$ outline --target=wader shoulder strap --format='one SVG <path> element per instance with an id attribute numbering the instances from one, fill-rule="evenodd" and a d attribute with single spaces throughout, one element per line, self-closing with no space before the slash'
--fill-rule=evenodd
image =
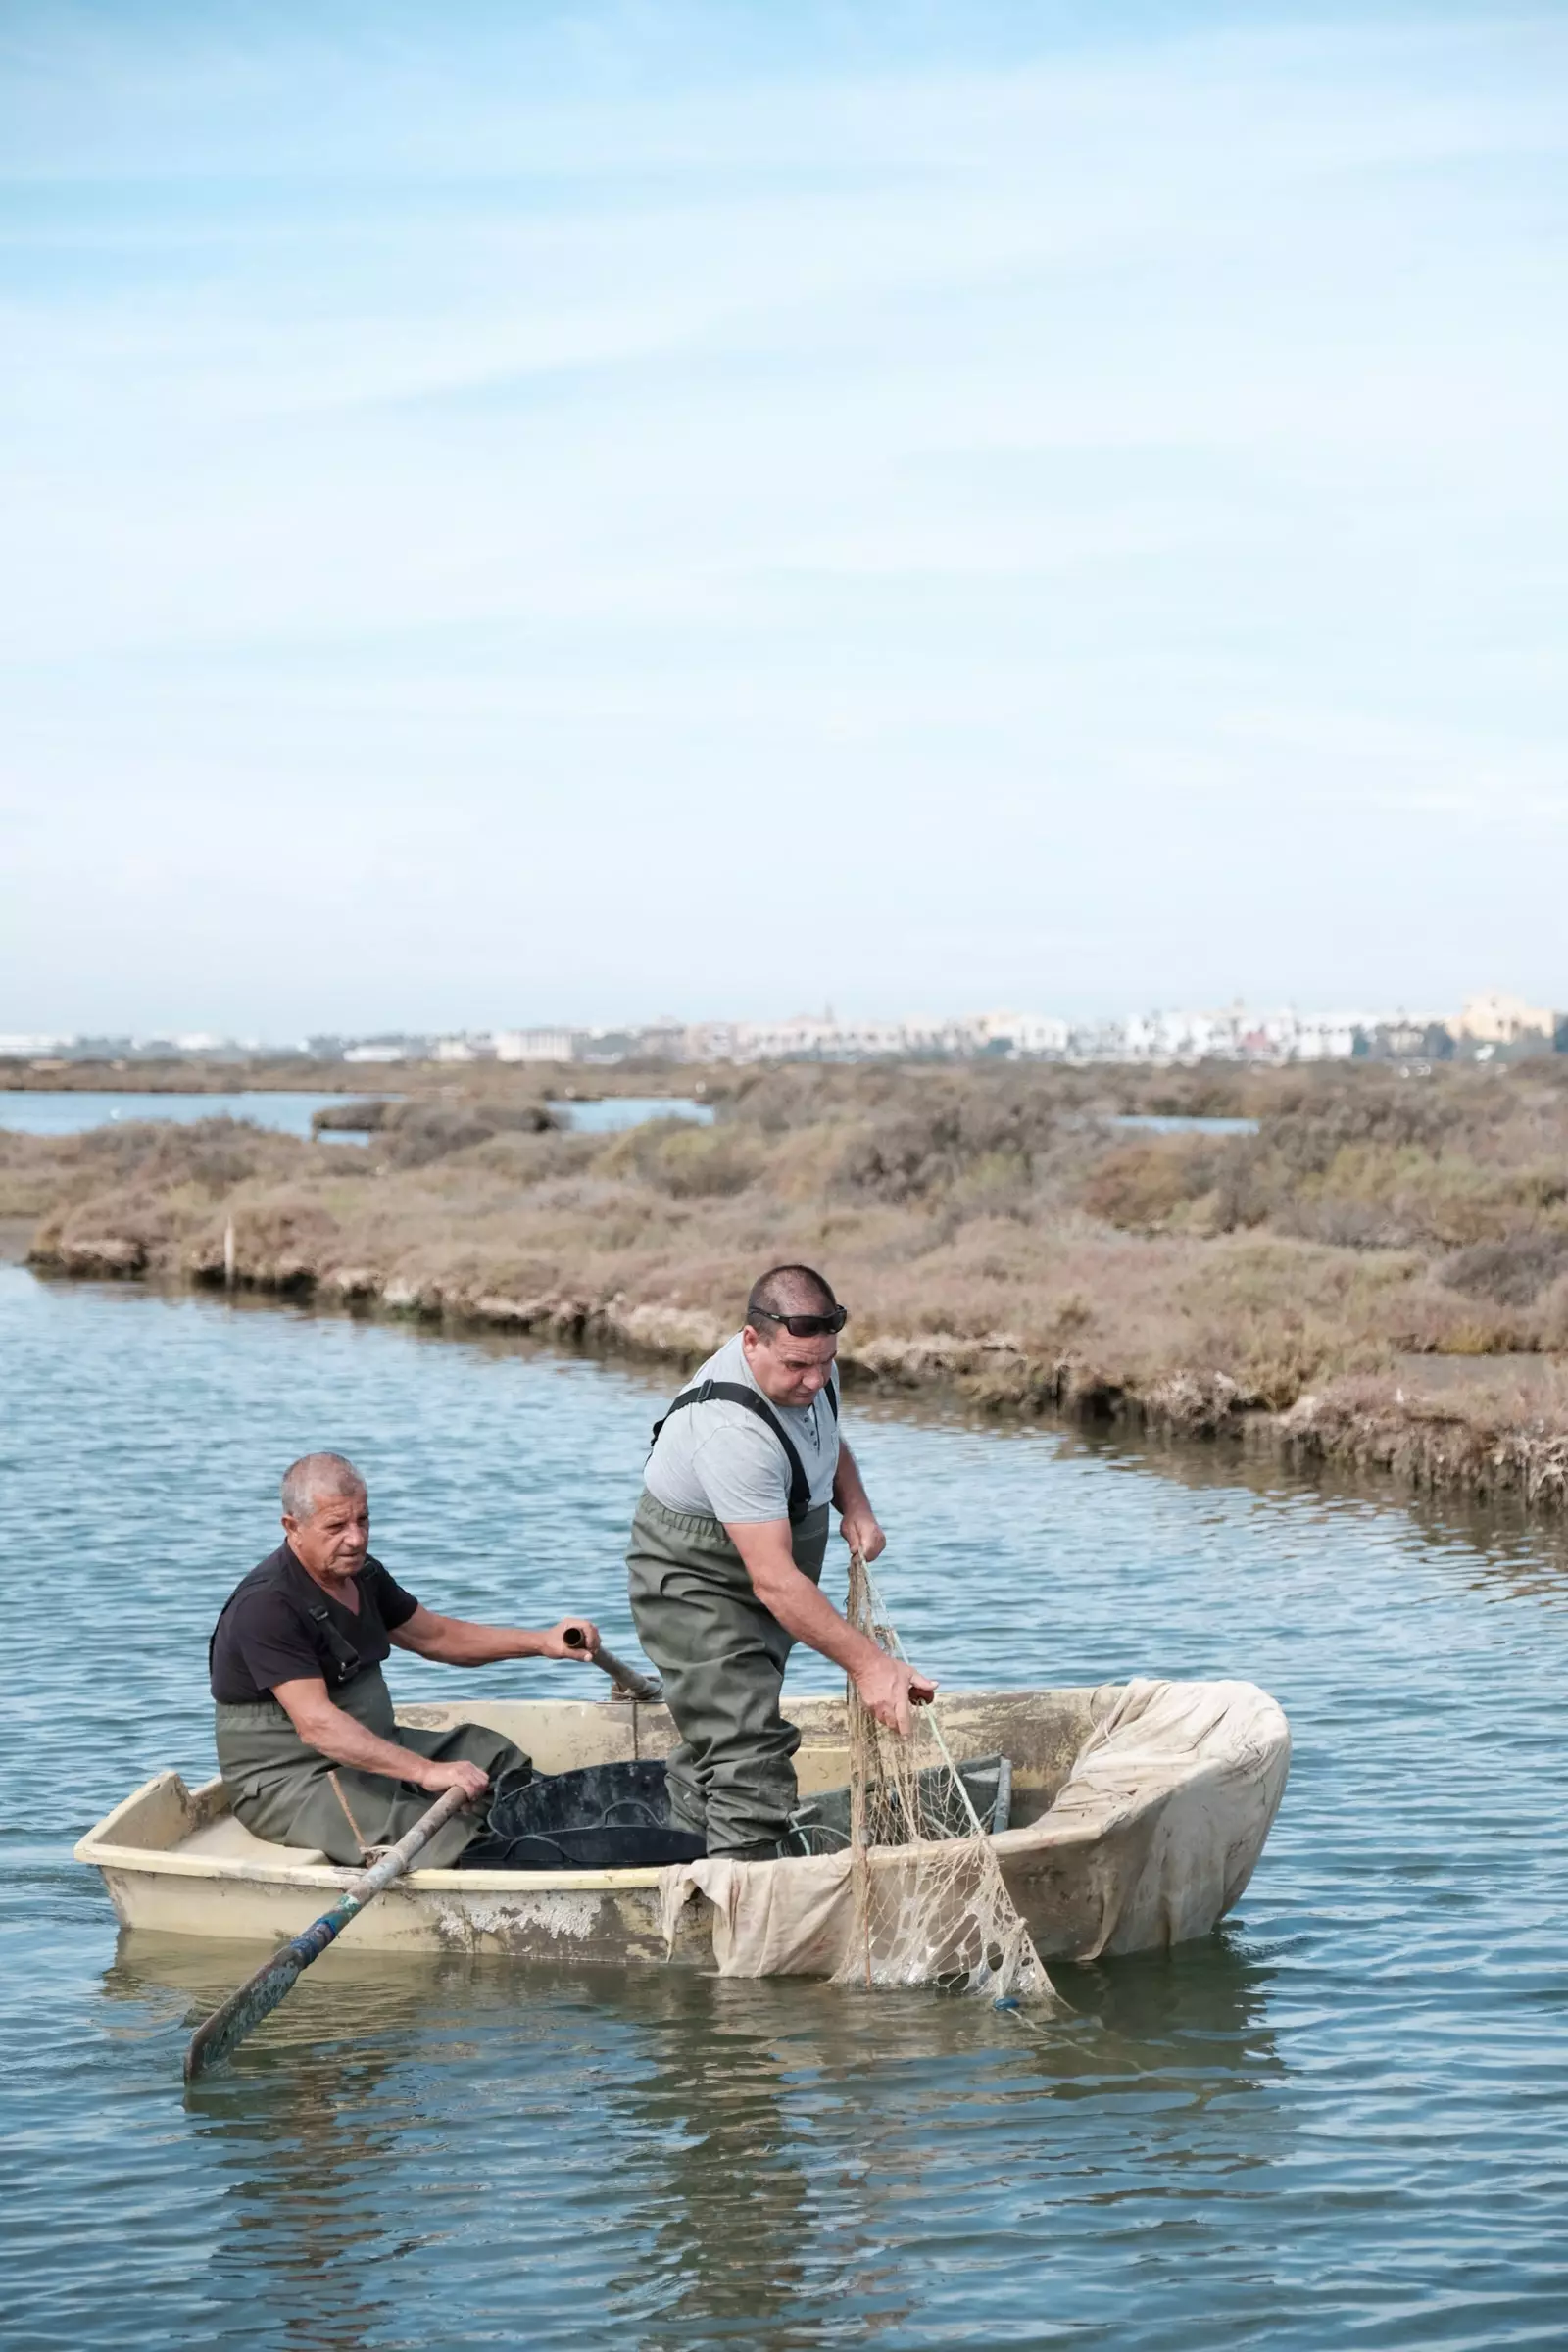
<path id="1" fill-rule="evenodd" d="M 331 1656 L 336 1680 L 342 1684 L 361 1672 L 363 1661 L 332 1621 L 323 1601 L 309 1607 L 308 1614 L 318 1626 Z M 237 1589 L 224 1605 L 210 1637 L 208 1648 L 208 1671 L 211 1678 L 218 1633 L 238 1592 Z"/>
<path id="2" fill-rule="evenodd" d="M 363 1662 L 358 1652 L 331 1621 L 326 1605 L 324 1601 L 309 1607 L 308 1614 L 318 1627 L 333 1660 L 337 1681 L 341 1683 L 355 1678 L 362 1669 Z"/>
<path id="3" fill-rule="evenodd" d="M 790 1469 L 788 1515 L 793 1524 L 805 1518 L 809 1508 L 810 1484 L 795 1445 L 765 1399 L 754 1389 L 735 1383 L 708 1380 L 674 1397 L 665 1415 L 654 1426 L 653 1437 L 655 1444 L 668 1419 L 676 1412 L 708 1401 L 726 1401 L 742 1406 L 766 1424 L 782 1447 Z M 837 1416 L 836 1399 L 832 1408 Z"/>

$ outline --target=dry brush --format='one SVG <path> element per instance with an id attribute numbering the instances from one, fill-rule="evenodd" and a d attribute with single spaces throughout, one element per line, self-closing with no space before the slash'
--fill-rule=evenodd
<path id="1" fill-rule="evenodd" d="M 1542 1504 L 1562 1498 L 1568 1412 L 1556 1388 L 1423 1391 L 1412 1366 L 1453 1357 L 1497 1370 L 1568 1349 L 1568 1071 L 1544 1061 L 1504 1070 L 1134 1074 L 1030 1067 L 800 1069 L 714 1074 L 720 1115 L 710 1128 L 665 1120 L 609 1137 L 564 1133 L 542 1106 L 538 1083 L 421 1086 L 375 1114 L 366 1146 L 294 1140 L 222 1119 L 183 1128 L 122 1125 L 70 1139 L 0 1137 L 0 1216 L 35 1216 L 34 1261 L 67 1274 L 237 1284 L 457 1323 L 482 1322 L 634 1347 L 691 1361 L 728 1328 L 759 1265 L 797 1256 L 822 1264 L 854 1311 L 845 1351 L 850 1376 L 905 1387 L 943 1382 L 995 1410 L 1110 1415 L 1211 1435 L 1263 1432 L 1295 1457 L 1364 1460 L 1422 1483 L 1517 1492 Z M 1255 1134 L 1153 1133 L 1115 1125 L 1128 1111 L 1256 1117 Z"/>

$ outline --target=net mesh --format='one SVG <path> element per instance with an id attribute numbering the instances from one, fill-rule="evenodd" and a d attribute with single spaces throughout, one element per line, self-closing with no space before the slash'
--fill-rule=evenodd
<path id="1" fill-rule="evenodd" d="M 1008 2000 L 1050 1999 L 1054 1989 L 949 1749 L 938 1705 L 916 1708 L 909 1738 L 884 1729 L 862 1703 L 852 1682 L 848 1694 L 852 1874 L 856 1910 L 853 1941 L 835 1982 L 879 1986 L 933 1984 Z M 871 1575 L 858 1555 L 851 1562 L 847 1614 L 851 1622 L 901 1660 L 905 1653 Z"/>

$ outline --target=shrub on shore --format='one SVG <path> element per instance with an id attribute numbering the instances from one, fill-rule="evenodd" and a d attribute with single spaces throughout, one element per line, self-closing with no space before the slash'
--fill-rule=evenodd
<path id="1" fill-rule="evenodd" d="M 1504 1240 L 1481 1244 L 1459 1251 L 1441 1268 L 1441 1280 L 1469 1296 L 1515 1307 L 1528 1307 L 1568 1271 L 1568 1230 L 1535 1230 L 1515 1234 Z"/>
<path id="2" fill-rule="evenodd" d="M 1258 1117 L 1255 1135 L 1128 1133 L 1109 1121 L 1129 1102 L 1105 1072 L 1009 1068 L 785 1068 L 737 1078 L 710 1128 L 663 1120 L 610 1137 L 562 1132 L 537 1099 L 424 1094 L 393 1106 L 364 1149 L 300 1141 L 222 1119 L 188 1127 L 119 1126 L 73 1138 L 0 1137 L 0 1215 L 37 1214 L 36 1256 L 67 1271 L 194 1279 L 305 1290 L 406 1311 L 588 1334 L 693 1357 L 732 1323 L 757 1265 L 787 1256 L 823 1262 L 853 1308 L 845 1354 L 850 1372 L 899 1385 L 943 1378 L 998 1408 L 1130 1413 L 1169 1427 L 1240 1428 L 1250 1413 L 1284 1414 L 1348 1380 L 1397 1385 L 1402 1361 L 1559 1348 L 1568 1341 L 1568 1091 L 1527 1069 L 1402 1080 L 1394 1072 L 1165 1074 L 1163 1100 Z"/>

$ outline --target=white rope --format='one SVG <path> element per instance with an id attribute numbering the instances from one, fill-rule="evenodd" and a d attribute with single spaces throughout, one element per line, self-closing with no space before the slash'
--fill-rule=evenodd
<path id="1" fill-rule="evenodd" d="M 937 1704 L 933 1701 L 927 1711 L 926 1720 L 953 1780 L 958 1788 L 975 1837 L 983 1838 L 988 1836 L 943 1735 Z M 894 1657 L 906 1665 L 910 1663 L 889 1615 L 879 1590 L 862 1555 L 856 1554 L 869 1599 L 880 1624 L 887 1634 Z"/>

